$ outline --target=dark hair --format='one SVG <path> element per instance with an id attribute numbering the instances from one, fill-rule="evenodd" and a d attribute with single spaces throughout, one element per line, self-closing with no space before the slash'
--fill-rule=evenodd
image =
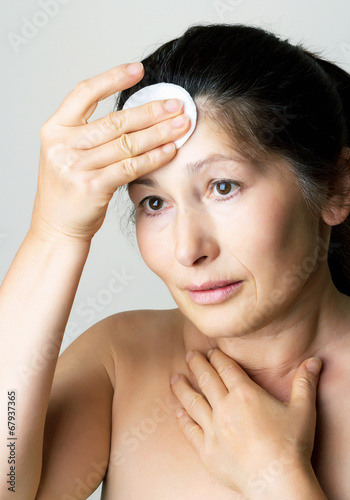
<path id="1" fill-rule="evenodd" d="M 318 219 L 322 208 L 333 194 L 339 193 L 348 204 L 342 181 L 349 173 L 349 162 L 344 159 L 350 145 L 350 75 L 334 64 L 305 49 L 301 44 L 294 45 L 272 33 L 261 28 L 236 24 L 212 24 L 208 25 L 194 25 L 188 28 L 181 37 L 169 41 L 142 60 L 145 70 L 143 79 L 133 87 L 122 91 L 117 97 L 116 109 L 120 110 L 129 96 L 143 87 L 161 82 L 175 83 L 185 88 L 195 101 L 198 108 L 218 122 L 237 150 L 257 161 L 276 158 L 283 158 L 297 178 L 305 200 L 312 214 Z M 328 250 L 328 262 L 333 282 L 340 292 L 350 295 L 350 216 L 341 224 L 332 226 L 330 244 Z M 327 230 L 327 225 L 321 223 L 322 230 Z"/>

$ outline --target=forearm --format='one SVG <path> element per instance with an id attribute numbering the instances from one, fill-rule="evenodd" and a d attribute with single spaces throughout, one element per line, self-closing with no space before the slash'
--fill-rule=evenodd
<path id="1" fill-rule="evenodd" d="M 0 459 L 0 475 L 9 473 L 8 456 L 7 396 L 8 391 L 16 390 L 16 403 L 18 407 L 15 420 L 16 430 L 16 468 L 17 478 L 16 499 L 30 498 L 40 478 L 41 468 L 43 430 L 54 373 L 64 331 L 91 243 L 46 241 L 28 232 L 0 288 L 0 336 L 1 342 L 0 357 L 1 371 L 0 376 L 1 402 L 0 439 L 1 446 Z M 13 494 L 7 490 L 6 480 L 1 479 L 1 499 L 12 498 Z"/>

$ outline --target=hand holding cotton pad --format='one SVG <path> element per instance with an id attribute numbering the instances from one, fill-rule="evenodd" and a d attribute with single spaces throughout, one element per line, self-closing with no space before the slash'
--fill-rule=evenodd
<path id="1" fill-rule="evenodd" d="M 124 104 L 123 109 L 126 109 L 140 106 L 154 100 L 159 100 L 175 98 L 180 99 L 184 105 L 184 113 L 190 118 L 191 124 L 189 131 L 182 137 L 174 142 L 177 148 L 179 148 L 186 142 L 193 132 L 196 126 L 197 118 L 197 112 L 195 104 L 190 94 L 182 87 L 176 84 L 161 82 L 163 83 L 154 84 L 143 88 L 133 94 Z"/>

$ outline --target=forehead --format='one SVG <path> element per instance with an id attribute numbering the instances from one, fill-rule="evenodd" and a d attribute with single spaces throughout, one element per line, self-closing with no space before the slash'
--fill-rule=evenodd
<path id="1" fill-rule="evenodd" d="M 189 163 L 193 163 L 208 156 L 210 154 L 217 154 L 232 153 L 233 152 L 230 146 L 230 142 L 222 130 L 220 130 L 216 122 L 208 117 L 204 117 L 203 114 L 198 120 L 196 127 L 193 133 L 183 146 L 177 150 L 175 158 L 168 164 L 177 162 L 182 165 Z"/>
<path id="2" fill-rule="evenodd" d="M 177 150 L 175 157 L 166 165 L 140 177 L 129 184 L 129 188 L 136 184 L 143 184 L 152 186 L 153 181 L 166 175 L 170 172 L 175 172 L 180 176 L 192 177 L 200 172 L 207 166 L 230 161 L 236 163 L 247 163 L 247 159 L 244 159 L 233 146 L 226 135 L 217 125 L 214 121 L 207 117 L 198 121 L 195 131 L 183 146 Z"/>

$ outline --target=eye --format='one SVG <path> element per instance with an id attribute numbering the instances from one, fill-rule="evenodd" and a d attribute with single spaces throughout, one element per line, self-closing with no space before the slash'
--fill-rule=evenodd
<path id="1" fill-rule="evenodd" d="M 155 197 L 149 197 L 149 198 L 144 200 L 143 205 L 147 204 L 146 205 L 146 209 L 147 208 L 152 211 L 157 211 L 161 209 L 163 205 L 164 201 L 159 198 Z"/>
<path id="2" fill-rule="evenodd" d="M 161 215 L 161 209 L 163 208 L 164 204 L 164 200 L 158 197 L 154 196 L 149 196 L 140 201 L 139 205 L 138 203 L 138 208 L 142 210 L 147 217 L 153 217 L 159 215 Z"/>
<path id="3" fill-rule="evenodd" d="M 229 194 L 231 190 L 231 183 L 228 181 L 219 181 L 219 182 L 215 184 L 215 188 L 217 188 L 217 190 L 218 194 L 225 195 Z"/>
<path id="4" fill-rule="evenodd" d="M 218 194 L 223 200 L 218 200 L 216 201 L 221 201 L 225 200 L 226 199 L 230 199 L 233 194 L 235 194 L 238 189 L 240 186 L 238 183 L 230 180 L 225 179 L 221 179 L 223 180 L 216 181 L 211 184 L 213 187 L 213 191 L 214 195 Z"/>

